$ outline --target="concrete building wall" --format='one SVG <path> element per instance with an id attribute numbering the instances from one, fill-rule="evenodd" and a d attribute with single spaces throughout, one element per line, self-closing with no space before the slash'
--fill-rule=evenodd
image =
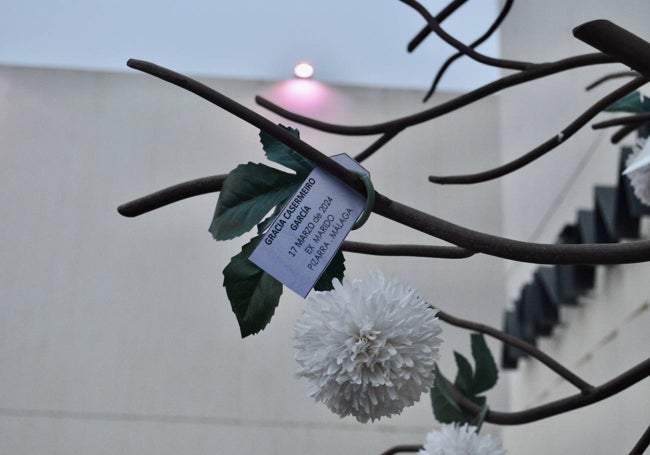
<path id="1" fill-rule="evenodd" d="M 561 324 L 550 338 L 539 340 L 540 347 L 593 384 L 601 384 L 648 357 L 650 313 L 647 309 L 650 291 L 647 282 L 650 264 L 598 267 L 595 289 L 582 300 L 577 308 L 563 310 Z M 611 144 L 609 138 L 615 130 L 594 131 L 586 127 L 555 150 L 527 167 L 503 179 L 504 232 L 513 238 L 536 242 L 554 242 L 564 224 L 574 222 L 579 209 L 592 209 L 594 185 L 615 185 L 619 147 Z M 599 454 L 628 453 L 650 422 L 650 383 L 646 380 L 620 395 L 595 406 L 525 426 L 508 428 L 504 432 L 506 444 L 512 453 L 590 453 Z M 591 19 L 606 18 L 649 40 L 647 22 L 650 17 L 650 3 L 639 0 L 627 0 L 617 3 L 581 0 L 573 2 L 516 2 L 502 29 L 501 45 L 503 57 L 539 62 L 550 61 L 595 50 L 572 37 L 571 29 Z M 583 90 L 587 85 L 607 73 L 627 69 L 620 65 L 601 65 L 560 74 L 504 92 L 500 97 L 501 122 L 500 127 L 503 161 L 510 161 L 557 134 L 598 99 L 625 81 L 621 79 L 606 83 L 590 92 Z M 519 370 L 511 375 L 511 404 L 513 410 L 520 410 L 577 392 L 539 365 L 529 360 L 520 363 Z M 535 265 L 508 263 L 505 270 L 508 299 L 512 302 L 523 284 L 530 279 Z M 632 145 L 634 137 L 630 136 L 623 143 Z M 602 114 L 599 119 L 611 118 L 611 114 Z"/>
<path id="2" fill-rule="evenodd" d="M 0 453 L 17 454 L 123 453 L 138 454 L 214 453 L 255 454 L 378 453 L 397 443 L 421 443 L 434 422 L 427 397 L 397 418 L 363 426 L 350 418 L 341 420 L 307 397 L 307 384 L 294 378 L 292 327 L 303 303 L 286 289 L 270 326 L 260 334 L 242 341 L 222 285 L 221 270 L 246 240 L 215 243 L 207 231 L 218 195 L 199 196 L 135 219 L 122 218 L 115 210 L 119 204 L 169 185 L 194 178 L 227 172 L 241 162 L 264 160 L 256 129 L 178 88 L 144 75 L 1 67 L 0 76 L 0 354 Z M 377 189 L 398 200 L 475 229 L 498 234 L 501 230 L 501 198 L 499 182 L 477 188 L 435 187 L 425 179 L 431 173 L 469 162 L 478 167 L 491 167 L 499 163 L 497 100 L 489 99 L 426 125 L 405 132 L 367 162 Z M 373 257 L 347 254 L 348 275 L 361 276 L 374 267 L 407 280 L 449 313 L 499 325 L 504 299 L 501 260 L 480 256 L 460 261 Z M 421 110 L 420 92 L 319 86 L 321 96 L 292 107 L 340 123 L 360 124 L 384 120 Z M 292 83 L 275 84 L 207 79 L 207 83 L 250 107 L 255 94 L 263 94 L 289 105 Z M 349 237 L 354 240 L 414 243 L 435 241 L 373 215 L 366 226 Z M 358 152 L 373 139 L 326 135 L 301 127 L 302 137 L 326 153 Z M 454 373 L 452 350 L 468 353 L 468 333 L 445 326 L 442 369 Z M 504 388 L 499 388 L 492 401 L 504 406 Z M 448 100 L 453 94 L 440 94 L 434 102 Z"/>

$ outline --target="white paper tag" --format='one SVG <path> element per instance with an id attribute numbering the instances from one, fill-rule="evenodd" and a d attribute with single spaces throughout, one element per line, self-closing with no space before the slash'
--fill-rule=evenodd
<path id="1" fill-rule="evenodd" d="M 646 142 L 644 147 L 637 157 L 631 162 L 623 172 L 622 174 L 626 175 L 632 172 L 650 164 L 650 140 L 646 141 Z"/>
<path id="2" fill-rule="evenodd" d="M 302 297 L 306 297 L 328 265 L 365 207 L 365 197 L 324 170 L 316 167 L 312 171 L 296 193 L 291 197 L 274 220 L 249 258 L 255 264 Z M 369 176 L 368 172 L 348 155 L 343 154 L 330 157 L 346 168 L 364 173 Z"/>

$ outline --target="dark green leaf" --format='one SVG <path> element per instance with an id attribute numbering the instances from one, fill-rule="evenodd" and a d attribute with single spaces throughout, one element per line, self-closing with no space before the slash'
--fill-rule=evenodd
<path id="1" fill-rule="evenodd" d="M 242 338 L 259 332 L 269 323 L 279 302 L 282 291 L 282 284 L 247 259 L 259 241 L 262 236 L 258 236 L 242 247 L 242 251 L 233 257 L 223 272 L 224 280 L 223 284 L 226 290 L 232 309 L 238 320 Z"/>
<path id="2" fill-rule="evenodd" d="M 455 360 L 458 367 L 458 370 L 454 385 L 460 390 L 467 396 L 473 395 L 472 389 L 473 381 L 473 371 L 471 366 L 468 360 L 458 352 L 454 351 Z"/>
<path id="3" fill-rule="evenodd" d="M 266 155 L 268 159 L 282 165 L 294 170 L 304 178 L 314 167 L 311 162 L 306 159 L 289 147 L 264 131 L 260 131 L 260 140 Z M 299 130 L 279 125 L 287 130 L 294 136 L 299 138 Z"/>
<path id="4" fill-rule="evenodd" d="M 485 401 L 482 406 L 481 411 L 472 419 L 471 424 L 473 426 L 477 428 L 476 433 L 480 432 L 480 430 L 485 419 L 488 409 L 487 403 Z"/>
<path id="5" fill-rule="evenodd" d="M 302 181 L 301 177 L 283 172 L 264 165 L 250 162 L 244 165 L 240 165 L 231 172 L 226 180 L 220 193 L 212 223 L 209 230 L 216 240 L 227 240 L 243 234 L 255 226 L 271 209 L 285 200 L 297 190 Z"/>
<path id="6" fill-rule="evenodd" d="M 471 336 L 471 349 L 475 364 L 475 371 L 473 383 L 473 394 L 479 394 L 492 388 L 497 383 L 498 377 L 498 370 L 495 362 L 482 334 L 474 333 Z"/>
<path id="7" fill-rule="evenodd" d="M 435 378 L 434 387 L 430 390 L 430 394 L 434 413 L 436 420 L 442 423 L 454 423 L 452 422 L 464 423 L 469 421 L 468 417 L 466 416 L 450 394 L 444 379 L 441 374 L 437 365 L 435 365 Z"/>
<path id="8" fill-rule="evenodd" d="M 606 112 L 618 112 L 641 113 L 650 112 L 650 98 L 647 98 L 638 91 L 634 91 L 615 102 L 605 109 Z"/>
<path id="9" fill-rule="evenodd" d="M 319 291 L 328 291 L 333 289 L 333 280 L 337 279 L 341 282 L 344 276 L 345 266 L 344 262 L 345 260 L 342 252 L 340 249 L 334 256 L 324 272 L 314 286 L 314 290 Z"/>

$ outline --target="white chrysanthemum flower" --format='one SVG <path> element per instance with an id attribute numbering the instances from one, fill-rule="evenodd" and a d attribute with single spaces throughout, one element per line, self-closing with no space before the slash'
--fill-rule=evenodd
<path id="1" fill-rule="evenodd" d="M 487 435 L 479 436 L 476 432 L 476 428 L 467 424 L 461 426 L 450 424 L 443 424 L 439 430 L 434 430 L 428 434 L 423 448 L 417 455 L 504 455 L 506 452 L 502 447 L 500 440 L 491 435 Z"/>
<path id="2" fill-rule="evenodd" d="M 627 174 L 635 194 L 644 205 L 650 205 L 650 165 L 647 165 L 631 172 Z M 626 161 L 626 166 L 629 166 L 641 153 L 645 145 L 646 141 L 645 139 L 639 139 L 634 147 L 633 152 L 628 157 Z"/>
<path id="3" fill-rule="evenodd" d="M 316 293 L 308 299 L 306 309 L 296 322 L 295 335 L 297 352 L 295 357 L 300 365 L 297 375 L 309 379 L 311 396 L 317 401 L 323 402 L 331 411 L 341 416 L 354 415 L 361 423 L 400 413 L 404 408 L 413 405 L 434 383 L 434 364 L 437 359 L 441 339 L 437 337 L 441 332 L 439 320 L 435 316 L 437 311 L 429 307 L 416 291 L 394 278 L 386 280 L 380 272 L 372 272 L 363 280 L 352 280 L 346 277 L 341 284 L 335 279 L 333 291 Z"/>

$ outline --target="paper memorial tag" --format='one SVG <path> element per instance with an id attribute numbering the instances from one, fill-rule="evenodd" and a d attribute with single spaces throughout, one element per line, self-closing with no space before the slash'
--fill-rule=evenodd
<path id="1" fill-rule="evenodd" d="M 255 264 L 302 297 L 306 297 L 328 265 L 365 207 L 365 197 L 324 170 L 316 166 L 295 194 L 291 197 L 274 220 L 249 258 Z M 369 176 L 368 172 L 348 155 L 341 154 L 330 157 L 343 166 L 351 170 L 359 171 Z"/>
<path id="2" fill-rule="evenodd" d="M 645 144 L 645 145 L 641 152 L 627 167 L 623 172 L 622 175 L 626 175 L 645 166 L 650 164 L 650 139 Z"/>

